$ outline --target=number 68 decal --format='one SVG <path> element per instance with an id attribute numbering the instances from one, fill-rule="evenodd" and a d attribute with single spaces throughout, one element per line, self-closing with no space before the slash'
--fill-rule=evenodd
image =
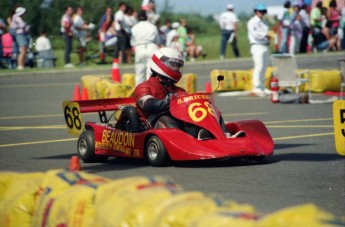
<path id="1" fill-rule="evenodd" d="M 65 101 L 64 103 L 63 101 L 64 116 L 67 127 L 68 133 L 74 135 L 78 135 L 83 131 L 83 127 L 82 118 L 79 105 L 77 102 L 71 102 Z"/>
<path id="2" fill-rule="evenodd" d="M 188 113 L 190 117 L 193 121 L 198 122 L 202 121 L 207 115 L 207 113 L 211 114 L 211 115 L 215 116 L 214 110 L 209 102 L 204 102 L 203 104 L 199 102 L 194 102 L 196 103 L 192 103 L 188 108 Z"/>

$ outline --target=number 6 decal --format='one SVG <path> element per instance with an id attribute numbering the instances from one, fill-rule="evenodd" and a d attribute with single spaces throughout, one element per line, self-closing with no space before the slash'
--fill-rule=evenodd
<path id="1" fill-rule="evenodd" d="M 79 104 L 76 102 L 71 102 L 65 101 L 67 102 L 63 102 L 64 116 L 66 122 L 68 133 L 74 135 L 80 135 L 83 130 L 83 126 L 81 114 Z"/>
<path id="2" fill-rule="evenodd" d="M 188 108 L 188 112 L 190 117 L 193 121 L 198 122 L 202 121 L 207 115 L 207 113 L 211 114 L 211 115 L 215 116 L 213 109 L 210 103 L 208 102 L 204 102 L 204 106 L 199 102 L 194 102 L 196 103 L 192 103 Z"/>

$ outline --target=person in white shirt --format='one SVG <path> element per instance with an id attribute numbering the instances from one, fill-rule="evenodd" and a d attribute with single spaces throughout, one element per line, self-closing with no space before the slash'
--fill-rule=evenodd
<path id="1" fill-rule="evenodd" d="M 46 50 L 51 50 L 51 44 L 50 40 L 47 37 L 47 33 L 46 31 L 42 31 L 39 37 L 36 39 L 35 46 L 36 51 L 38 52 Z"/>
<path id="2" fill-rule="evenodd" d="M 149 65 L 151 58 L 153 54 L 158 48 L 160 41 L 159 31 L 158 31 L 157 27 L 148 21 L 147 15 L 145 11 L 141 11 L 138 16 L 140 21 L 132 27 L 131 32 L 132 33 L 131 40 L 131 44 L 135 50 L 135 71 L 136 75 L 135 80 L 136 85 L 137 85 L 145 81 L 149 78 Z"/>
<path id="3" fill-rule="evenodd" d="M 221 40 L 220 55 L 220 59 L 224 59 L 226 53 L 226 49 L 228 42 L 230 42 L 232 46 L 232 47 L 235 57 L 240 57 L 239 48 L 238 50 L 237 43 L 237 25 L 238 19 L 236 15 L 233 11 L 234 7 L 232 4 L 228 4 L 227 7 L 227 11 L 221 14 L 219 19 L 219 23 L 221 31 Z"/>
<path id="4" fill-rule="evenodd" d="M 247 24 L 248 34 L 249 41 L 251 46 L 250 50 L 254 64 L 254 68 L 252 77 L 253 85 L 253 89 L 252 94 L 259 96 L 264 96 L 269 94 L 269 90 L 265 90 L 264 84 L 265 86 L 265 74 L 269 61 L 269 38 L 270 40 L 269 32 L 269 28 L 267 24 L 263 20 L 264 16 L 267 12 L 266 6 L 263 4 L 258 4 L 254 10 L 255 15 L 249 20 Z"/>
<path id="5" fill-rule="evenodd" d="M 127 8 L 127 4 L 123 2 L 120 2 L 118 6 L 118 10 L 116 12 L 114 16 L 114 25 L 117 37 L 117 46 L 115 52 L 114 57 L 118 59 L 119 64 L 121 64 L 123 61 L 123 56 L 125 51 L 126 45 L 126 41 L 125 43 L 126 38 L 124 22 L 125 12 Z"/>
<path id="6" fill-rule="evenodd" d="M 35 50 L 37 51 L 37 55 L 36 58 L 38 67 L 48 68 L 49 67 L 54 67 L 56 58 L 53 52 L 52 48 L 51 43 L 47 36 L 47 32 L 43 30 L 40 34 L 40 36 L 36 39 L 35 46 Z M 39 65 L 38 63 L 41 62 L 43 64 Z"/>
<path id="7" fill-rule="evenodd" d="M 76 13 L 76 14 L 73 18 L 73 24 L 74 32 L 78 39 L 79 43 L 79 64 L 81 65 L 85 64 L 84 61 L 84 55 L 86 50 L 87 38 L 88 30 L 92 30 L 95 26 L 95 25 L 91 23 L 89 24 L 85 22 L 82 16 L 84 11 L 82 7 L 78 7 Z"/>
<path id="8" fill-rule="evenodd" d="M 171 29 L 167 34 L 165 44 L 166 47 L 170 47 L 171 43 L 175 36 L 178 36 L 177 32 L 177 28 L 181 25 L 180 24 L 179 22 L 174 22 L 173 24 L 172 22 Z"/>

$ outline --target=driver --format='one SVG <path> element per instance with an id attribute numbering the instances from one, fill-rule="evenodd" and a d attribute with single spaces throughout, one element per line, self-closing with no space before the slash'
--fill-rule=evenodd
<path id="1" fill-rule="evenodd" d="M 175 85 L 181 79 L 183 66 L 184 66 L 184 61 L 181 54 L 174 49 L 167 47 L 163 47 L 155 52 L 152 57 L 150 63 L 151 76 L 148 80 L 138 85 L 135 89 L 134 94 L 137 105 L 141 109 L 153 128 L 179 128 L 196 137 L 200 138 L 200 134 L 204 134 L 204 137 L 209 136 L 207 131 L 204 129 L 198 130 L 197 127 L 184 123 L 172 117 L 169 113 L 170 98 L 172 94 L 185 95 L 188 93 L 182 88 Z M 222 117 L 220 117 L 220 124 L 224 132 L 232 138 L 244 135 L 244 132 L 240 131 L 234 135 L 230 135 L 226 128 Z"/>
<path id="2" fill-rule="evenodd" d="M 182 75 L 182 70 L 184 65 L 184 61 L 181 54 L 172 48 L 164 47 L 155 52 L 152 57 L 150 63 L 151 76 L 148 80 L 138 85 L 135 89 L 134 93 L 137 104 L 154 128 L 181 128 L 181 123 L 165 113 L 169 113 L 170 96 L 175 93 L 179 95 L 184 95 L 188 93 L 182 88 L 175 85 L 180 79 Z"/>

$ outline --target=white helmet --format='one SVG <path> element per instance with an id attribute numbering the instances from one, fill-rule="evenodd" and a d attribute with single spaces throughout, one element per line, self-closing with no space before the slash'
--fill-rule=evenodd
<path id="1" fill-rule="evenodd" d="M 181 54 L 179 52 L 172 48 L 167 47 L 163 47 L 163 48 L 157 50 L 153 55 L 151 59 L 150 66 L 151 71 L 154 73 L 172 80 L 175 82 L 179 81 L 182 75 L 182 68 L 184 64 L 184 61 Z"/>

